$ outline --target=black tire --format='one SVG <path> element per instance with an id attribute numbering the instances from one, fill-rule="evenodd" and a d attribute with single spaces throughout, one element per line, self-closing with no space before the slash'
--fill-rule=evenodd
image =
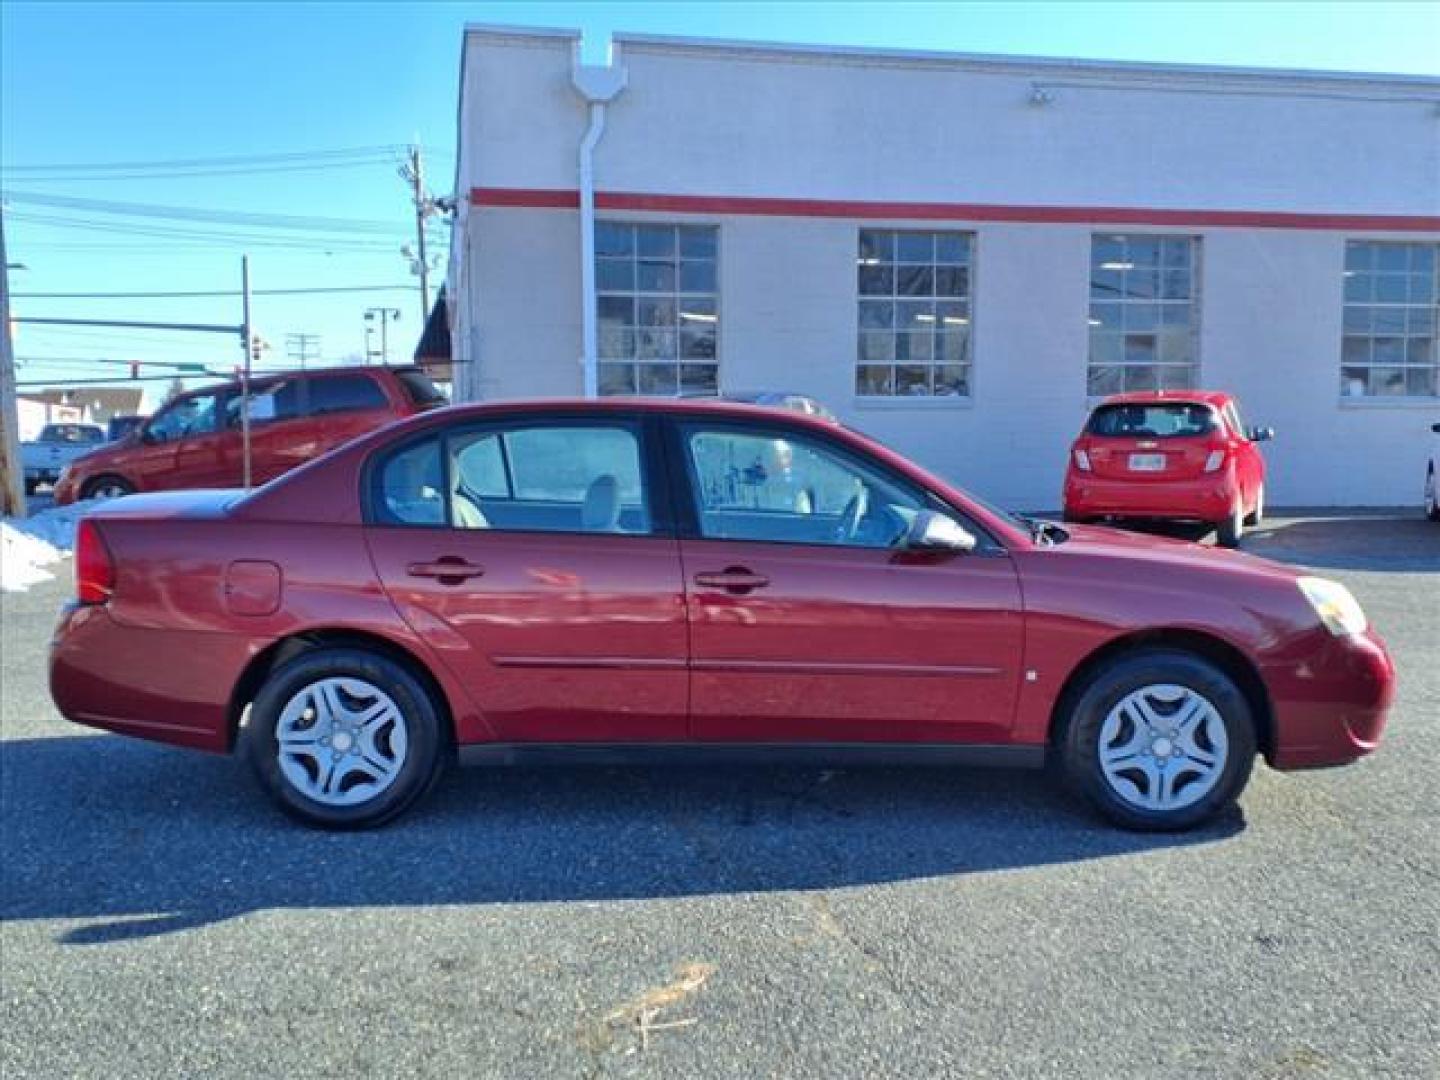
<path id="1" fill-rule="evenodd" d="M 1062 522 L 1074 524 L 1086 524 L 1092 520 L 1082 515 L 1080 515 L 1066 510 L 1061 512 Z"/>
<path id="2" fill-rule="evenodd" d="M 440 709 L 420 680 L 402 664 L 379 653 L 360 648 L 325 648 L 303 653 L 276 669 L 262 686 L 251 707 L 242 747 L 263 788 L 286 814 L 306 824 L 337 830 L 353 830 L 377 827 L 396 818 L 431 790 L 443 770 L 449 740 Z M 311 797 L 292 783 L 281 766 L 281 753 L 275 730 L 287 705 L 308 687 L 333 679 L 361 680 L 389 696 L 404 720 L 406 747 L 397 772 L 387 788 L 361 803 L 344 806 L 329 805 Z"/>
<path id="3" fill-rule="evenodd" d="M 39 488 L 39 481 L 27 478 L 24 482 L 25 496 L 33 496 Z"/>
<path id="4" fill-rule="evenodd" d="M 81 490 L 81 500 L 87 500 L 103 496 L 109 498 L 124 496 L 135 492 L 134 486 L 119 476 L 103 475 L 87 481 Z"/>
<path id="5" fill-rule="evenodd" d="M 1113 823 L 1137 831 L 1178 831 L 1196 827 L 1232 803 L 1248 783 L 1257 748 L 1254 720 L 1244 694 L 1223 670 L 1204 658 L 1185 652 L 1155 649 L 1120 655 L 1095 673 L 1073 698 L 1057 747 L 1066 783 Z M 1136 691 L 1164 684 L 1177 685 L 1204 698 L 1218 715 L 1227 746 L 1212 787 L 1187 805 L 1157 809 L 1145 807 L 1125 796 L 1108 780 L 1100 760 L 1105 721 L 1121 702 Z M 1175 775 L 1184 775 L 1183 763 Z"/>
<path id="6" fill-rule="evenodd" d="M 1264 521 L 1265 505 L 1265 490 L 1263 484 L 1256 490 L 1254 510 L 1244 518 L 1244 525 L 1248 527 L 1257 527 L 1262 525 Z"/>
<path id="7" fill-rule="evenodd" d="M 1217 523 L 1215 527 L 1217 544 L 1222 547 L 1233 549 L 1239 547 L 1244 530 L 1243 508 L 1238 501 L 1227 518 Z"/>
<path id="8" fill-rule="evenodd" d="M 1434 466 L 1430 465 L 1427 470 L 1425 493 L 1425 506 L 1427 518 L 1431 521 L 1440 522 L 1440 494 L 1437 494 L 1437 488 L 1440 488 L 1440 478 L 1436 477 Z"/>

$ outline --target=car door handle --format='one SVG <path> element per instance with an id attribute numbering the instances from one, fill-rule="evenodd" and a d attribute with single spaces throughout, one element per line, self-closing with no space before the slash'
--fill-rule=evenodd
<path id="1" fill-rule="evenodd" d="M 753 573 L 745 567 L 733 566 L 718 572 L 700 572 L 695 575 L 694 580 L 696 585 L 709 588 L 722 588 L 731 593 L 741 594 L 769 585 L 769 578 L 762 574 Z"/>
<path id="2" fill-rule="evenodd" d="M 443 556 L 432 562 L 420 562 L 410 563 L 407 567 L 407 572 L 411 577 L 432 578 L 438 579 L 442 584 L 458 584 L 467 579 L 482 576 L 484 569 L 461 558 L 452 556 Z"/>

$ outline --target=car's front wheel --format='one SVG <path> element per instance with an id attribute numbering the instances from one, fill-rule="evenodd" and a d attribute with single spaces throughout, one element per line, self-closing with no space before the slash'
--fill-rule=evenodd
<path id="1" fill-rule="evenodd" d="M 1233 801 L 1248 781 L 1257 747 L 1251 711 L 1243 693 L 1222 669 L 1200 656 L 1168 650 L 1149 650 L 1121 656 L 1093 675 L 1074 699 L 1058 748 L 1068 783 L 1111 820 L 1130 829 L 1171 832 L 1196 826 Z"/>
<path id="2" fill-rule="evenodd" d="M 86 500 L 95 499 L 108 499 L 122 497 L 136 492 L 134 486 L 122 478 L 114 476 L 102 476 L 89 481 L 83 488 L 81 492 L 81 498 Z"/>
<path id="3" fill-rule="evenodd" d="M 357 829 L 378 826 L 392 820 L 427 792 L 439 776 L 445 743 L 441 714 L 426 688 L 405 666 L 379 653 L 357 648 L 327 648 L 304 653 L 279 667 L 265 682 L 252 705 L 245 733 L 245 751 L 263 787 L 288 814 L 309 824 L 336 829 Z"/>

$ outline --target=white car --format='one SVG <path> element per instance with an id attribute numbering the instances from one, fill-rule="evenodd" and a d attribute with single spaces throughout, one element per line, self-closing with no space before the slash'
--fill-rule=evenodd
<path id="1" fill-rule="evenodd" d="M 1424 490 L 1425 506 L 1426 514 L 1431 521 L 1440 521 L 1440 493 L 1436 492 L 1440 484 L 1440 423 L 1434 423 L 1431 428 L 1434 435 L 1432 439 Z"/>

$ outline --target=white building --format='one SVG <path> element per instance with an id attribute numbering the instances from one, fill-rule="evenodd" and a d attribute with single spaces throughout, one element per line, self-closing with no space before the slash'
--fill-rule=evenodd
<path id="1" fill-rule="evenodd" d="M 1117 388 L 1192 385 L 1238 392 L 1250 423 L 1272 425 L 1270 504 L 1386 505 L 1417 502 L 1430 424 L 1440 418 L 1436 333 L 1440 221 L 1440 79 L 819 48 L 617 36 L 608 68 L 578 65 L 578 34 L 472 27 L 465 36 L 459 115 L 458 204 L 448 282 L 457 399 L 582 394 L 588 373 L 600 392 L 781 389 L 815 395 L 851 423 L 983 494 L 1016 506 L 1056 507 L 1068 446 L 1094 397 Z"/>

